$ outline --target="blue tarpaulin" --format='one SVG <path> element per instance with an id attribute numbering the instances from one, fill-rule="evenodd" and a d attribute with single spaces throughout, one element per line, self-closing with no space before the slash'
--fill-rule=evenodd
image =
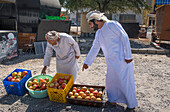
<path id="1" fill-rule="evenodd" d="M 161 5 L 166 4 L 170 4 L 170 0 L 155 0 L 155 5 Z"/>

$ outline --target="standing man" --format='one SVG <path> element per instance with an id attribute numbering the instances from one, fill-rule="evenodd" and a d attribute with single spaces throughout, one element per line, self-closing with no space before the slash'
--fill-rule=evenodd
<path id="1" fill-rule="evenodd" d="M 82 70 L 86 69 L 91 65 L 98 53 L 100 49 L 101 48 L 104 54 L 107 66 L 106 84 L 106 88 L 108 99 L 108 100 L 111 104 L 122 103 L 126 104 L 127 106 L 126 111 L 129 112 L 133 112 L 135 107 L 139 104 L 137 104 L 135 86 L 133 68 L 132 57 L 130 44 L 127 33 L 125 31 L 121 25 L 121 24 L 116 21 L 112 21 L 108 20 L 106 16 L 104 16 L 104 13 L 100 13 L 99 11 L 90 11 L 86 16 L 86 18 L 89 24 L 92 29 L 97 30 L 93 44 L 84 62 L 84 64 Z"/>
<path id="2" fill-rule="evenodd" d="M 49 31 L 46 35 L 45 37 L 47 41 L 47 45 L 45 54 L 44 59 L 44 66 L 42 70 L 41 74 L 45 75 L 46 73 L 47 66 L 51 65 L 50 64 L 50 61 L 53 54 L 53 50 L 55 51 L 56 55 L 56 69 L 57 73 L 61 73 L 73 75 L 73 79 L 75 83 L 75 81 L 78 73 L 79 67 L 78 69 L 78 64 L 76 59 L 78 59 L 80 55 L 80 50 L 78 45 L 76 41 L 69 35 L 65 33 L 61 33 L 54 31 Z"/>

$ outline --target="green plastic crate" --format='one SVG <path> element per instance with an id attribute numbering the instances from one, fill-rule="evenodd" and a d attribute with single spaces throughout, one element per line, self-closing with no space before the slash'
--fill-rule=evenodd
<path id="1" fill-rule="evenodd" d="M 49 20 L 65 20 L 65 17 L 55 16 L 46 16 L 46 19 Z"/>

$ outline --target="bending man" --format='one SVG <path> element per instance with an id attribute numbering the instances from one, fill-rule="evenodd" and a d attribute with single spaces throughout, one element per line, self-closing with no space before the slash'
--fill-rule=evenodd
<path id="1" fill-rule="evenodd" d="M 78 73 L 79 68 L 78 67 L 77 60 L 75 59 L 78 59 L 80 55 L 80 50 L 78 45 L 76 41 L 69 35 L 65 33 L 59 33 L 55 31 L 49 31 L 46 35 L 45 37 L 47 41 L 47 45 L 46 52 L 44 58 L 44 68 L 42 70 L 41 74 L 46 74 L 47 65 L 48 66 L 50 65 L 50 61 L 53 54 L 53 50 L 55 51 L 56 55 L 56 69 L 57 73 L 61 73 L 74 75 L 73 76 L 74 82 L 76 79 L 76 77 Z"/>

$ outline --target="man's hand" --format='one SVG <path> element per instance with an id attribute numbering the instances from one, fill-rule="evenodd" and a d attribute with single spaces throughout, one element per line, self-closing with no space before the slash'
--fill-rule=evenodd
<path id="1" fill-rule="evenodd" d="M 125 61 L 127 64 L 133 61 L 133 59 L 127 60 L 126 58 Z"/>
<path id="2" fill-rule="evenodd" d="M 41 72 L 41 75 L 46 75 L 46 72 L 47 66 L 44 66 L 44 67 Z"/>
<path id="3" fill-rule="evenodd" d="M 75 56 L 76 59 L 79 59 L 79 56 Z"/>
<path id="4" fill-rule="evenodd" d="M 82 71 L 85 71 L 83 70 L 88 68 L 88 67 L 87 63 L 86 65 L 85 63 L 82 68 Z"/>

